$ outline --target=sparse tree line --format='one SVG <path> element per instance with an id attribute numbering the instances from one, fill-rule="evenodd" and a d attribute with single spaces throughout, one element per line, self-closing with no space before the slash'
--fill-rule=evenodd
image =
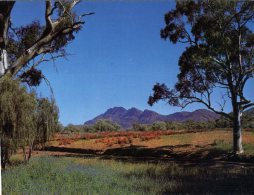
<path id="1" fill-rule="evenodd" d="M 1 144 L 1 162 L 3 169 L 10 161 L 10 157 L 19 149 L 23 149 L 23 158 L 25 163 L 29 162 L 31 156 L 32 150 L 36 147 L 44 147 L 45 143 L 50 137 L 58 128 L 58 109 L 53 99 L 43 98 L 38 98 L 35 92 L 28 92 L 27 88 L 23 85 L 17 80 L 14 80 L 8 77 L 5 77 L 0 80 L 0 122 Z"/>
<path id="2" fill-rule="evenodd" d="M 207 130 L 225 128 L 232 128 L 233 126 L 232 122 L 226 118 L 222 117 L 216 120 L 211 120 L 202 122 L 198 122 L 190 120 L 182 122 L 177 122 L 171 121 L 173 122 L 163 121 L 157 121 L 151 124 L 146 124 L 134 123 L 132 126 L 131 130 L 140 131 L 146 131 L 169 130 Z M 121 126 L 115 122 L 106 119 L 102 119 L 97 121 L 94 125 L 76 125 L 70 124 L 65 127 L 62 128 L 63 131 L 74 133 L 72 132 L 92 132 L 115 131 L 119 131 L 121 128 Z M 254 120 L 248 115 L 246 115 L 243 119 L 243 128 L 254 128 Z"/>
<path id="3" fill-rule="evenodd" d="M 204 122 L 197 122 L 189 120 L 184 122 L 171 122 L 157 121 L 152 124 L 138 124 L 140 123 L 133 124 L 132 130 L 142 131 L 147 131 L 166 130 L 208 130 L 226 128 L 232 128 L 233 125 L 232 122 L 224 118 L 220 118 L 220 119 Z M 246 121 L 243 125 L 244 128 L 254 128 L 254 121 Z"/>
<path id="4" fill-rule="evenodd" d="M 93 125 L 76 125 L 70 124 L 63 128 L 62 129 L 63 131 L 72 132 L 95 132 L 112 131 L 118 131 L 122 128 L 121 127 L 120 125 L 116 123 L 111 121 L 111 120 L 104 119 L 100 119 Z"/>
<path id="5" fill-rule="evenodd" d="M 132 129 L 132 130 L 143 131 L 147 131 L 166 130 L 208 130 L 215 129 L 228 128 L 232 128 L 233 126 L 232 122 L 228 120 L 225 118 L 221 117 L 221 118 L 215 120 L 211 120 L 202 122 L 198 122 L 190 120 L 184 121 L 185 122 L 163 121 L 157 121 L 151 124 L 143 124 L 137 123 L 133 124 Z M 243 127 L 246 128 L 254 128 L 254 121 L 250 116 L 246 116 L 243 120 Z"/>

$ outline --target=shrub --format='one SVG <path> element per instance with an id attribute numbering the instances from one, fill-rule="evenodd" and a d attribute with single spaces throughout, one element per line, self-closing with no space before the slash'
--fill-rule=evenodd
<path id="1" fill-rule="evenodd" d="M 79 125 L 68 124 L 64 129 L 64 131 L 67 131 L 72 133 L 75 132 L 81 132 L 82 131 L 82 127 L 78 126 Z"/>
<path id="2" fill-rule="evenodd" d="M 165 122 L 159 121 L 157 121 L 153 123 L 151 127 L 153 131 L 154 130 L 167 130 L 167 126 Z"/>
<path id="3" fill-rule="evenodd" d="M 103 118 L 102 120 L 98 120 L 94 126 L 92 127 L 96 130 L 95 131 L 103 132 L 104 131 L 116 131 L 120 130 L 120 125 L 119 125 L 116 123 L 109 120 L 104 120 Z"/>
<path id="4" fill-rule="evenodd" d="M 148 126 L 149 125 L 135 123 L 134 125 L 133 123 L 133 130 L 138 131 L 147 131 L 149 129 Z"/>

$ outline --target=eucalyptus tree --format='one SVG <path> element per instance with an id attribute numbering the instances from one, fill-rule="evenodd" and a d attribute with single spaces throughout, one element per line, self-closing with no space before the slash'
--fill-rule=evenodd
<path id="1" fill-rule="evenodd" d="M 174 88 L 169 88 L 164 84 L 156 83 L 153 88 L 153 95 L 149 97 L 148 103 L 151 105 L 160 100 L 164 100 L 171 105 L 185 107 L 190 104 L 195 103 L 202 103 L 209 109 L 232 121 L 233 125 L 233 150 L 235 154 L 243 153 L 242 140 L 242 123 L 241 125 L 243 111 L 254 106 L 254 104 L 248 96 L 247 98 L 245 88 L 247 83 L 253 78 L 254 72 L 254 35 L 253 31 L 254 9 L 254 1 L 238 1 L 234 0 L 230 1 L 198 0 L 189 0 L 187 1 L 177 1 L 174 9 L 165 14 L 165 26 L 161 31 L 161 38 L 167 40 L 177 45 L 181 43 L 186 45 L 185 49 L 178 61 L 179 69 L 178 80 Z M 221 97 L 216 96 L 216 101 L 212 101 L 214 96 L 213 93 L 215 89 L 219 89 L 222 93 Z M 225 107 L 228 101 L 232 109 L 232 114 L 225 112 Z M 212 102 L 221 101 L 217 106 Z"/>

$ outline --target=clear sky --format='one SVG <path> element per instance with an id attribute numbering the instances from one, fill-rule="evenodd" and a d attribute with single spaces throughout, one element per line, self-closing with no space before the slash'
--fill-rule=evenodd
<path id="1" fill-rule="evenodd" d="M 173 88 L 178 70 L 177 61 L 185 47 L 184 45 L 173 45 L 169 41 L 165 41 L 160 38 L 160 30 L 164 25 L 164 14 L 174 6 L 174 1 L 157 1 L 153 0 L 149 1 L 129 1 L 98 1 L 92 2 L 84 1 L 79 4 L 77 13 L 94 12 L 97 14 L 86 17 L 86 23 L 83 29 L 76 35 L 76 39 L 68 46 L 67 50 L 70 55 L 67 60 L 63 59 L 58 59 L 55 66 L 51 63 L 42 64 L 41 68 L 51 83 L 58 106 L 60 110 L 60 121 L 65 125 L 69 123 L 76 124 L 81 124 L 112 107 L 117 106 L 121 106 L 127 108 L 136 107 L 142 110 L 147 109 L 153 110 L 162 114 L 169 114 L 181 110 L 180 108 L 169 106 L 163 102 L 159 103 L 152 107 L 147 104 L 147 100 L 152 91 L 152 87 L 156 82 L 165 83 Z M 14 25 L 18 26 L 22 24 L 26 24 L 35 19 L 40 20 L 43 24 L 44 8 L 44 1 L 30 2 L 22 2 L 17 3 L 14 8 L 12 18 Z M 44 83 L 38 88 L 38 92 L 43 96 L 48 96 L 50 90 Z M 205 108 L 201 105 L 197 104 L 189 107 L 184 110 L 191 111 L 200 108 Z M 250 83 L 247 87 L 247 93 L 253 97 Z"/>

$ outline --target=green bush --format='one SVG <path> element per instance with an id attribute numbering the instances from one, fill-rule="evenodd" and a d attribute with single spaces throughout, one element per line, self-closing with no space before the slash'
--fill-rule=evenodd
<path id="1" fill-rule="evenodd" d="M 98 120 L 94 125 L 76 125 L 70 124 L 65 127 L 64 126 L 64 131 L 72 132 L 95 132 L 112 131 L 117 131 L 121 129 L 120 125 L 116 123 L 109 120 L 101 119 L 102 120 Z"/>
<path id="2" fill-rule="evenodd" d="M 85 132 L 96 132 L 96 130 L 93 125 L 85 125 L 82 127 L 82 131 Z"/>
<path id="3" fill-rule="evenodd" d="M 82 127 L 78 126 L 79 125 L 68 124 L 65 128 L 64 126 L 64 131 L 67 131 L 72 133 L 75 132 L 81 132 L 83 130 Z"/>
<path id="4" fill-rule="evenodd" d="M 93 127 L 95 130 L 96 131 L 102 132 L 103 131 L 116 131 L 120 130 L 121 126 L 116 123 L 109 120 L 101 119 L 102 120 L 98 120 Z"/>
<path id="5" fill-rule="evenodd" d="M 151 126 L 151 129 L 154 130 L 167 130 L 167 124 L 165 122 L 159 121 L 154 122 Z"/>
<path id="6" fill-rule="evenodd" d="M 145 131 L 149 130 L 149 129 L 148 125 L 135 123 L 134 125 L 133 123 L 133 128 L 132 126 L 133 130 L 138 131 Z"/>

